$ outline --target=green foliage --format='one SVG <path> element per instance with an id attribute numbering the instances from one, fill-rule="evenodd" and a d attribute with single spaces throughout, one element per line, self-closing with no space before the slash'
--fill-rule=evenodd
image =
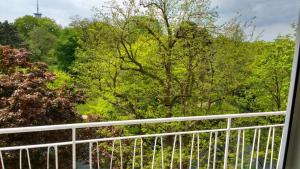
<path id="1" fill-rule="evenodd" d="M 27 38 L 29 37 L 29 33 L 35 28 L 38 27 L 42 28 L 46 30 L 50 33 L 56 36 L 58 36 L 60 32 L 60 26 L 55 23 L 55 21 L 49 18 L 45 17 L 41 18 L 37 18 L 33 16 L 27 15 L 16 19 L 15 22 L 15 24 L 19 33 L 23 38 Z"/>
<path id="2" fill-rule="evenodd" d="M 43 61 L 49 64 L 51 64 L 55 63 L 56 59 L 54 55 L 54 50 L 56 45 L 57 37 L 50 33 L 46 30 L 42 28 L 38 27 L 36 28 L 34 28 L 29 34 L 29 38 L 28 42 L 29 46 L 30 49 L 33 54 L 33 60 L 38 61 Z"/>
<path id="3" fill-rule="evenodd" d="M 56 70 L 53 72 L 55 76 L 55 80 L 52 82 L 47 84 L 47 87 L 50 89 L 57 89 L 65 87 L 67 87 L 71 86 L 72 80 L 72 79 L 69 74 L 68 74 L 64 72 L 59 70 Z"/>
<path id="4" fill-rule="evenodd" d="M 49 18 L 38 19 L 31 16 L 25 16 L 17 19 L 14 25 L 0 24 L 0 42 L 15 45 L 19 45 L 15 35 L 17 31 L 33 54 L 32 59 L 36 61 L 45 61 L 52 67 L 56 80 L 46 85 L 48 89 L 55 90 L 66 87 L 82 90 L 87 98 L 87 102 L 76 105 L 76 109 L 81 113 L 89 117 L 96 116 L 95 120 L 115 120 L 186 116 L 284 110 L 286 106 L 290 77 L 292 59 L 294 50 L 294 39 L 289 36 L 281 36 L 272 41 L 262 41 L 246 35 L 244 28 L 238 20 L 234 19 L 221 26 L 216 24 L 217 16 L 215 11 L 211 9 L 209 0 L 179 0 L 173 1 L 141 0 L 139 4 L 132 0 L 127 0 L 121 5 L 111 4 L 109 13 L 102 13 L 107 10 L 101 8 L 97 10 L 97 18 L 92 20 L 75 18 L 69 27 L 62 28 Z M 98 131 L 98 136 L 106 136 L 156 133 L 170 131 L 181 131 L 207 129 L 214 127 L 224 128 L 227 123 L 213 120 L 196 123 L 174 123 L 159 125 L 119 127 L 112 129 L 103 129 Z M 282 117 L 246 120 L 236 119 L 235 126 L 266 124 L 270 122 L 282 122 Z M 203 133 L 203 137 L 207 139 L 201 139 L 202 153 L 207 151 L 209 134 Z M 166 154 L 171 154 L 171 143 L 173 138 L 167 136 L 166 141 L 170 144 L 165 146 Z M 250 145 L 253 138 L 253 131 L 248 131 L 246 135 L 246 143 Z M 187 148 L 183 148 L 183 155 L 184 161 L 188 161 L 189 152 Z M 224 146 L 225 134 L 219 133 L 219 144 Z M 150 142 L 154 141 L 150 139 L 143 144 L 148 144 L 145 151 L 153 151 Z M 103 143 L 102 148 L 111 149 L 111 143 Z M 19 72 L 27 73 L 27 69 L 16 67 Z M 124 149 L 125 156 L 132 153 L 130 149 Z M 238 141 L 234 137 L 238 134 L 234 132 L 230 141 Z M 229 161 L 234 161 L 233 155 L 229 153 Z M 161 158 L 159 148 L 158 144 L 157 159 Z M 178 152 L 175 152 L 175 162 L 178 162 Z M 145 168 L 150 167 L 149 159 L 145 164 Z M 223 159 L 222 154 L 218 153 L 217 159 Z M 275 145 L 279 144 L 279 138 L 275 138 Z M 267 132 L 263 131 L 262 143 Z M 2 75 L 10 70 L 1 70 Z M 185 141 L 185 145 L 190 146 L 189 142 Z M 133 142 L 125 144 L 132 146 Z M 236 147 L 231 147 L 232 153 Z M 207 154 L 202 160 L 207 160 Z M 129 158 L 123 160 L 131 162 Z M 170 164 L 167 160 L 166 168 Z M 1 39 L 10 39 L 5 42 Z M 218 163 L 217 168 L 223 164 Z M 1 34 L 4 30 L 7 34 Z M 188 164 L 184 163 L 184 169 Z"/>
<path id="5" fill-rule="evenodd" d="M 285 110 L 286 108 L 289 85 L 290 79 L 291 65 L 293 58 L 295 41 L 291 37 L 287 36 L 285 37 L 279 37 L 272 42 L 256 42 L 253 46 L 257 49 L 255 60 L 252 66 L 253 73 L 248 81 L 251 86 L 251 88 L 245 92 L 247 92 L 245 98 L 250 101 L 249 106 L 251 111 L 270 111 Z"/>
<path id="6" fill-rule="evenodd" d="M 61 30 L 61 27 L 55 23 L 55 21 L 49 18 L 44 17 L 42 18 L 34 18 L 36 17 L 26 15 L 17 19 L 16 18 L 15 24 L 19 34 L 23 39 L 25 41 L 24 45 L 33 53 L 32 58 L 33 60 L 37 61 L 41 61 L 45 62 L 51 66 L 56 62 L 55 50 L 57 42 L 57 39 L 60 34 Z"/>
<path id="7" fill-rule="evenodd" d="M 281 110 L 285 109 L 293 52 L 294 41 L 289 37 L 280 37 L 273 42 L 257 41 L 250 41 L 239 22 L 233 20 L 220 30 L 214 22 L 216 18 L 213 11 L 208 8 L 208 1 L 192 1 L 169 1 L 163 4 L 151 0 L 142 2 L 140 6 L 132 1 L 126 1 L 124 6 L 113 6 L 110 14 L 104 13 L 99 9 L 99 19 L 94 21 L 82 20 L 74 20 L 72 27 L 77 32 L 79 37 L 75 60 L 70 72 L 74 77 L 76 88 L 83 90 L 89 99 L 85 104 L 77 105 L 77 109 L 84 114 L 98 114 L 102 120 L 116 120 L 184 116 L 220 114 Z M 121 132 L 125 135 L 174 131 L 198 130 L 200 125 L 202 130 L 213 126 L 217 128 L 224 128 L 226 123 L 218 121 L 205 121 L 200 123 L 176 123 L 147 126 L 120 127 Z M 272 118 L 268 119 L 261 119 L 245 120 L 237 119 L 235 123 L 240 125 L 265 124 L 271 122 L 282 122 L 282 118 Z M 202 152 L 206 152 L 210 140 L 205 139 L 200 142 L 203 147 Z M 253 137 L 253 132 L 246 132 L 246 143 L 251 144 Z M 224 145 L 225 133 L 219 133 L 219 145 Z M 188 148 L 184 147 L 183 152 L 186 162 L 189 153 Z M 166 152 L 171 153 L 171 143 L 164 147 Z M 218 153 L 217 159 L 223 159 L 222 153 Z M 195 14 L 201 10 L 201 17 Z M 230 141 L 237 141 L 233 136 Z M 279 144 L 278 138 L 274 144 Z M 232 153 L 236 147 L 231 147 Z M 185 169 L 188 164 L 183 163 Z M 223 164 L 218 163 L 217 168 Z M 266 135 L 266 130 L 261 134 Z M 170 143 L 171 138 L 166 138 Z M 207 155 L 202 160 L 207 160 Z M 185 142 L 185 146 L 191 144 Z M 178 162 L 177 156 L 174 160 Z M 157 153 L 159 159 L 159 149 Z M 150 165 L 145 162 L 145 166 Z"/>
<path id="8" fill-rule="evenodd" d="M 58 64 L 61 69 L 67 71 L 71 65 L 75 60 L 75 52 L 77 47 L 79 47 L 77 34 L 76 30 L 75 30 L 71 28 L 67 28 L 63 30 L 58 40 L 56 48 L 56 55 Z"/>
<path id="9" fill-rule="evenodd" d="M 9 45 L 15 47 L 17 47 L 21 45 L 21 40 L 19 36 L 15 25 L 11 23 L 8 23 L 8 21 L 3 21 L 5 22 L 0 22 L 0 45 Z"/>

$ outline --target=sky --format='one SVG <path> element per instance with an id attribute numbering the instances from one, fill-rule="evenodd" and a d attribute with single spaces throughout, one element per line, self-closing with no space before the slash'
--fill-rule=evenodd
<path id="1" fill-rule="evenodd" d="M 211 6 L 216 7 L 219 14 L 219 23 L 223 23 L 236 16 L 241 15 L 240 20 L 244 22 L 254 17 L 257 17 L 254 21 L 256 26 L 256 32 L 258 33 L 263 31 L 262 39 L 267 40 L 272 40 L 279 34 L 283 35 L 289 33 L 293 33 L 292 24 L 297 22 L 300 10 L 300 0 L 212 0 Z M 40 6 L 40 11 L 43 15 L 53 19 L 62 26 L 67 26 L 71 21 L 70 17 L 77 15 L 89 18 L 93 17 L 93 13 L 92 8 L 103 5 L 106 0 L 39 0 Z M 26 15 L 32 15 L 36 10 L 36 0 L 0 0 L 0 21 L 8 20 L 8 21 L 12 22 L 17 18 Z"/>

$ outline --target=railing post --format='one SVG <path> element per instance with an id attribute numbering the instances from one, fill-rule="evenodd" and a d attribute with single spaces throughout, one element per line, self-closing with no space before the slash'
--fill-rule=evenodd
<path id="1" fill-rule="evenodd" d="M 75 169 L 76 169 L 76 128 L 72 128 L 72 168 Z"/>
<path id="2" fill-rule="evenodd" d="M 224 160 L 224 169 L 227 169 L 228 151 L 229 147 L 229 144 L 230 133 L 231 125 L 231 118 L 228 118 L 227 121 L 226 137 L 225 149 Z"/>

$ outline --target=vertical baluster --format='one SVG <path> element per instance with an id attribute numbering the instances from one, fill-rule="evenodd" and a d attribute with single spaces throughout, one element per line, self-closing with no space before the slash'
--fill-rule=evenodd
<path id="1" fill-rule="evenodd" d="M 123 169 L 123 159 L 122 146 L 122 140 L 119 140 L 120 142 L 119 141 L 120 145 L 120 157 L 121 169 Z"/>
<path id="2" fill-rule="evenodd" d="M 28 148 L 24 149 L 25 150 L 26 150 L 28 165 L 29 169 L 31 169 L 31 165 L 29 151 Z M 20 157 L 19 161 L 20 159 L 19 164 L 20 169 L 22 169 L 22 153 L 23 149 L 20 149 L 19 159 Z"/>
<path id="3" fill-rule="evenodd" d="M 226 137 L 225 149 L 224 160 L 224 167 L 222 168 L 227 169 L 227 165 L 228 161 L 227 163 L 228 158 L 229 144 L 230 134 L 231 122 L 231 118 L 228 118 L 227 121 Z"/>
<path id="4" fill-rule="evenodd" d="M 137 139 L 134 140 L 134 147 L 133 154 L 133 158 L 132 162 L 133 160 L 132 165 L 132 169 L 136 168 L 135 167 L 135 159 L 136 149 Z"/>
<path id="5" fill-rule="evenodd" d="M 215 132 L 215 137 L 214 148 L 214 152 L 213 165 L 213 169 L 215 169 L 216 165 L 216 158 L 217 146 L 218 136 L 218 132 Z"/>
<path id="6" fill-rule="evenodd" d="M 74 128 L 72 128 L 72 168 L 75 169 L 76 169 L 76 129 Z"/>
<path id="7" fill-rule="evenodd" d="M 58 169 L 58 149 L 57 145 L 54 146 L 55 156 L 55 165 L 56 169 Z"/>
<path id="8" fill-rule="evenodd" d="M 55 158 L 55 168 L 58 169 L 58 154 L 57 145 L 56 145 L 54 146 L 53 146 Z M 50 146 L 48 147 L 47 148 L 47 162 L 46 166 L 47 164 L 47 169 L 49 169 L 50 163 L 50 151 L 52 147 Z"/>
<path id="9" fill-rule="evenodd" d="M 89 165 L 90 169 L 94 168 L 92 166 L 92 151 L 93 143 L 91 142 L 89 142 Z"/>
<path id="10" fill-rule="evenodd" d="M 251 166 L 249 168 L 251 169 L 253 160 L 253 157 L 255 145 L 256 139 L 257 129 L 255 129 L 254 135 L 252 148 L 250 162 L 249 166 Z"/>
<path id="11" fill-rule="evenodd" d="M 141 165 L 141 169 L 143 168 L 143 139 L 141 137 L 141 157 L 140 161 Z"/>
<path id="12" fill-rule="evenodd" d="M 30 158 L 29 151 L 30 150 L 26 149 L 27 155 L 28 164 L 29 168 L 29 169 L 33 168 L 31 166 L 31 162 Z"/>
<path id="13" fill-rule="evenodd" d="M 96 142 L 96 147 L 97 145 L 96 149 L 97 153 L 97 165 L 98 169 L 100 169 L 100 159 L 99 146 L 98 142 Z"/>
<path id="14" fill-rule="evenodd" d="M 3 169 L 5 169 L 4 165 L 3 154 L 2 156 L 2 151 L 0 151 L 0 160 L 2 168 Z"/>
<path id="15" fill-rule="evenodd" d="M 267 161 L 268 154 L 269 144 L 271 132 L 272 128 L 270 126 L 269 130 L 268 135 L 266 148 L 265 152 L 265 156 L 264 160 L 263 169 L 265 169 Z"/>
<path id="16" fill-rule="evenodd" d="M 256 169 L 258 169 L 259 153 L 260 145 L 260 140 L 261 130 L 259 127 L 258 132 L 258 136 L 257 149 L 256 162 Z"/>
<path id="17" fill-rule="evenodd" d="M 243 141 L 242 146 L 242 151 L 241 164 L 241 169 L 245 168 L 244 167 L 244 156 L 245 142 L 245 130 L 243 130 L 243 136 L 242 143 Z"/>
<path id="18" fill-rule="evenodd" d="M 179 135 L 179 152 L 180 158 L 179 156 L 180 164 L 180 169 L 182 169 L 182 135 Z"/>
<path id="19" fill-rule="evenodd" d="M 152 165 L 152 169 L 154 169 L 155 157 L 156 148 L 157 142 L 157 137 L 155 137 L 154 145 L 153 152 Z"/>
<path id="20" fill-rule="evenodd" d="M 198 132 L 197 137 L 197 169 L 201 168 L 200 167 L 200 138 L 198 137 L 200 137 Z"/>
<path id="21" fill-rule="evenodd" d="M 112 169 L 113 163 L 114 150 L 115 144 L 115 140 L 113 140 L 112 146 L 112 150 L 110 164 L 110 169 Z"/>
<path id="22" fill-rule="evenodd" d="M 235 169 L 239 168 L 238 167 L 239 153 L 240 141 L 241 130 L 238 130 L 237 146 L 236 153 L 235 168 Z"/>
<path id="23" fill-rule="evenodd" d="M 50 157 L 50 148 L 52 147 L 48 147 L 47 150 L 47 169 L 49 169 L 49 165 Z"/>
<path id="24" fill-rule="evenodd" d="M 176 134 L 174 137 L 173 147 L 172 150 L 171 161 L 170 168 L 173 169 L 173 164 L 175 149 L 177 136 Z"/>
<path id="25" fill-rule="evenodd" d="M 192 139 L 191 147 L 190 154 L 190 164 L 189 169 L 193 168 L 192 167 L 192 162 L 193 154 L 194 140 L 195 135 L 193 132 Z"/>
<path id="26" fill-rule="evenodd" d="M 273 158 L 274 146 L 275 132 L 275 127 L 273 127 L 272 138 L 271 151 L 270 165 L 270 169 L 272 169 L 273 165 Z"/>
<path id="27" fill-rule="evenodd" d="M 161 149 L 162 153 L 161 155 L 162 157 L 161 156 L 162 160 L 162 169 L 164 169 L 164 150 L 163 141 L 163 137 L 159 137 L 161 138 Z"/>
<path id="28" fill-rule="evenodd" d="M 276 169 L 279 169 L 279 161 L 281 160 L 279 160 L 282 148 L 281 145 L 281 143 L 283 139 L 282 140 L 284 132 L 282 128 L 282 132 L 280 145 L 278 154 L 278 158 L 277 162 Z"/>
<path id="29" fill-rule="evenodd" d="M 20 149 L 19 154 L 19 169 L 22 169 L 22 149 Z"/>
<path id="30" fill-rule="evenodd" d="M 210 132 L 209 144 L 208 157 L 208 163 L 207 161 L 208 165 L 207 163 L 207 169 L 209 169 L 210 165 L 211 149 L 212 139 L 212 132 Z"/>

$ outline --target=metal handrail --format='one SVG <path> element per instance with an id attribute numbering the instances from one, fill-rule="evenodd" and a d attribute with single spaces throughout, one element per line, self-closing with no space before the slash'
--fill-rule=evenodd
<path id="1" fill-rule="evenodd" d="M 4 128 L 0 129 L 0 134 L 25 133 L 28 132 L 35 132 L 46 131 L 59 130 L 78 129 L 82 128 L 101 127 L 113 126 L 126 125 L 148 124 L 172 122 L 197 121 L 198 120 L 211 120 L 224 119 L 243 118 L 254 117 L 269 116 L 273 116 L 284 115 L 287 113 L 284 111 L 278 111 L 276 112 L 263 112 L 253 113 L 231 114 L 217 115 L 201 116 L 179 117 L 164 118 L 148 119 L 127 120 L 119 121 L 98 122 L 84 123 L 63 124 L 57 125 L 34 126 L 30 127 Z"/>
<path id="2" fill-rule="evenodd" d="M 58 168 L 58 146 L 72 145 L 72 169 L 76 169 L 77 160 L 76 157 L 76 148 L 77 144 L 89 143 L 89 162 L 90 168 L 92 168 L 93 162 L 92 152 L 93 144 L 100 142 L 112 141 L 113 144 L 110 168 L 112 168 L 113 155 L 114 145 L 115 141 L 120 141 L 120 151 L 122 150 L 121 145 L 122 140 L 134 140 L 135 143 L 134 148 L 135 153 L 137 139 L 141 139 L 141 153 L 143 148 L 142 140 L 146 138 L 155 138 L 153 151 L 155 152 L 156 142 L 159 137 L 163 146 L 163 136 L 174 136 L 174 141 L 172 149 L 172 160 L 173 158 L 176 145 L 176 139 L 178 136 L 180 154 L 180 166 L 182 165 L 181 152 L 182 147 L 181 142 L 181 135 L 192 135 L 192 142 L 190 160 L 190 169 L 192 166 L 193 145 L 195 136 L 197 135 L 198 155 L 199 156 L 199 133 L 210 133 L 210 137 L 209 148 L 211 149 L 212 144 L 211 140 L 214 132 L 214 149 L 213 168 L 215 168 L 216 162 L 216 155 L 218 136 L 218 132 L 225 132 L 226 134 L 224 141 L 224 159 L 223 168 L 228 169 L 228 161 L 230 141 L 230 136 L 232 131 L 238 131 L 238 136 L 237 140 L 240 141 L 241 137 L 241 132 L 243 133 L 242 140 L 244 148 L 245 130 L 255 129 L 254 138 L 251 154 L 250 165 L 252 165 L 256 136 L 258 132 L 257 151 L 257 157 L 259 152 L 259 148 L 260 134 L 262 129 L 269 129 L 268 140 L 267 146 L 268 145 L 271 137 L 270 133 L 273 132 L 272 137 L 271 159 L 270 160 L 272 163 L 275 132 L 275 128 L 280 127 L 280 128 L 284 127 L 284 124 L 273 124 L 257 126 L 232 127 L 232 119 L 240 118 L 261 117 L 285 115 L 285 111 L 279 111 L 275 112 L 246 113 L 238 114 L 213 115 L 205 116 L 175 117 L 167 118 L 145 119 L 114 121 L 103 122 L 81 123 L 39 126 L 11 128 L 4 128 L 0 129 L 0 134 L 11 134 L 33 132 L 37 132 L 59 130 L 72 130 L 71 140 L 69 141 L 52 143 L 29 145 L 25 145 L 6 147 L 0 147 L 0 163 L 4 169 L 4 163 L 2 151 L 20 150 L 20 169 L 23 164 L 21 156 L 24 149 L 27 153 L 29 167 L 31 163 L 29 158 L 29 149 L 43 148 L 47 147 L 47 169 L 49 166 L 49 161 L 50 149 L 54 147 L 55 155 L 55 159 L 56 168 Z M 227 124 L 226 127 L 215 129 L 210 129 L 191 131 L 182 131 L 161 133 L 113 137 L 88 139 L 82 140 L 76 138 L 76 130 L 82 128 L 101 127 L 127 125 L 150 124 L 177 122 L 192 121 L 199 121 L 202 120 L 226 120 Z M 235 165 L 235 169 L 238 165 L 239 142 L 237 147 L 237 155 Z M 244 164 L 244 149 L 242 149 L 242 153 L 241 164 Z M 266 148 L 266 152 L 264 164 L 266 166 L 268 148 Z M 153 154 L 152 169 L 154 168 L 155 154 Z M 120 154 L 120 163 L 122 167 L 122 154 Z M 210 158 L 208 158 L 208 167 L 210 163 Z M 199 167 L 199 157 L 198 158 L 197 164 Z M 256 166 L 258 165 L 258 161 L 256 158 Z M 173 160 L 171 161 L 171 166 L 173 166 Z M 279 152 L 281 151 L 281 147 L 279 147 Z M 135 155 L 134 153 L 133 160 L 134 162 Z M 99 157 L 97 161 L 99 165 Z M 97 153 L 99 153 L 98 148 L 97 149 Z M 162 152 L 163 154 L 163 147 Z M 142 159 L 141 164 L 142 166 Z"/>

